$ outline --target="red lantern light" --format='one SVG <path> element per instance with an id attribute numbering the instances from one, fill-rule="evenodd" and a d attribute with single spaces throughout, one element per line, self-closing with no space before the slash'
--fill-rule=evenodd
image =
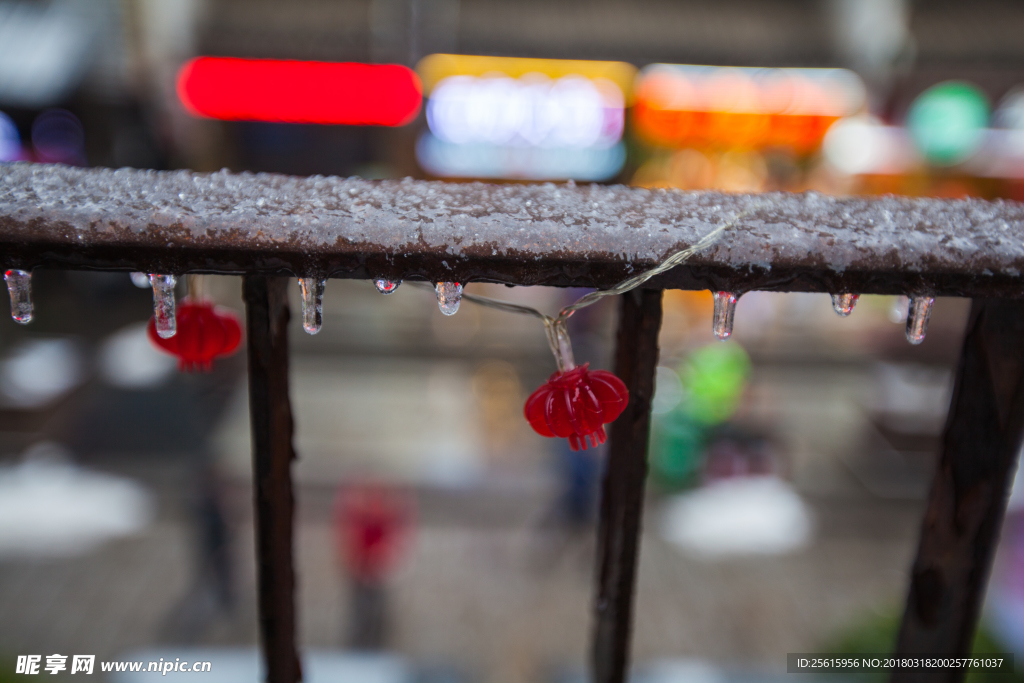
<path id="1" fill-rule="evenodd" d="M 200 57 L 187 62 L 179 72 L 177 90 L 180 101 L 191 114 L 215 119 L 328 124 L 402 126 L 413 120 L 419 111 L 422 99 L 422 87 L 418 77 L 409 67 L 393 64 L 336 63 L 288 60 Z"/>
<path id="2" fill-rule="evenodd" d="M 628 403 L 628 391 L 624 383 L 612 373 L 602 370 L 588 371 L 588 363 L 562 372 L 556 372 L 528 398 L 524 408 L 526 418 L 534 430 L 542 436 L 567 438 L 573 452 L 605 443 L 607 436 L 603 425 L 614 421 L 622 412 Z"/>
<path id="3" fill-rule="evenodd" d="M 194 302 L 186 300 L 178 304 L 176 313 L 177 331 L 175 335 L 166 339 L 159 337 L 155 327 L 155 319 L 151 319 L 147 330 L 149 338 L 157 347 L 179 358 L 179 369 L 183 371 L 205 370 L 210 371 L 213 359 L 229 355 L 238 348 L 242 335 L 241 326 L 236 316 L 225 308 L 215 308 L 211 302 Z"/>

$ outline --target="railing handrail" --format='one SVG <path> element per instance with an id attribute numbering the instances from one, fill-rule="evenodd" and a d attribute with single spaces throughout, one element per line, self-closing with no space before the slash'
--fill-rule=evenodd
<path id="1" fill-rule="evenodd" d="M 717 244 L 649 284 L 656 288 L 803 291 L 1017 297 L 1024 288 L 1024 204 L 1007 201 L 866 197 L 835 198 L 815 193 L 731 194 L 572 184 L 499 185 L 402 180 L 378 181 L 336 177 L 95 169 L 16 163 L 0 165 L 0 244 L 6 267 L 45 267 L 134 270 L 180 274 L 190 272 L 288 274 L 312 276 L 502 282 L 507 284 L 608 287 L 692 244 L 722 223 L 734 223 Z"/>
<path id="2" fill-rule="evenodd" d="M 1024 433 L 1024 300 L 1022 296 L 1024 204 L 1003 201 L 827 197 L 816 193 L 755 195 L 683 192 L 599 186 L 454 184 L 267 175 L 90 169 L 24 164 L 0 165 L 0 252 L 6 268 L 54 267 L 129 270 L 178 275 L 188 272 L 244 273 L 261 640 L 268 683 L 296 683 L 302 678 L 296 642 L 293 556 L 292 415 L 288 394 L 288 302 L 286 281 L 278 274 L 447 281 L 488 280 L 520 285 L 587 285 L 607 288 L 698 242 L 718 226 L 730 225 L 720 240 L 682 265 L 621 296 L 614 371 L 627 385 L 630 401 L 611 429 L 599 522 L 591 661 L 596 683 L 626 681 L 658 343 L 663 288 L 716 289 L 722 302 L 750 289 L 844 293 L 896 293 L 975 296 L 962 350 L 952 403 L 915 560 L 896 653 L 968 654 Z M 919 671 L 894 671 L 893 680 L 962 681 L 964 669 Z M 932 298 L 917 296 L 911 303 L 908 338 L 923 332 Z M 29 284 L 28 273 L 11 273 L 12 304 Z"/>

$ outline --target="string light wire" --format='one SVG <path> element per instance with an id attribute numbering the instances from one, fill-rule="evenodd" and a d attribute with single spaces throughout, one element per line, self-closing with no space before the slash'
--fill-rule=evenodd
<path id="1" fill-rule="evenodd" d="M 462 299 L 484 307 L 506 312 L 528 315 L 538 318 L 544 323 L 549 344 L 558 364 L 559 371 L 564 372 L 575 367 L 565 323 L 576 311 L 596 303 L 604 297 L 623 294 L 639 287 L 654 277 L 680 265 L 695 254 L 708 248 L 717 242 L 727 230 L 736 225 L 748 212 L 741 212 L 732 221 L 720 225 L 690 247 L 672 254 L 655 267 L 627 279 L 608 289 L 590 292 L 573 303 L 562 308 L 556 316 L 548 316 L 536 308 L 463 292 Z M 409 282 L 423 289 L 434 289 L 431 284 L 423 282 Z"/>

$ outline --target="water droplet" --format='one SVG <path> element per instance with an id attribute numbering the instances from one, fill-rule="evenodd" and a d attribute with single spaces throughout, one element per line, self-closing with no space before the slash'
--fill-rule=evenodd
<path id="1" fill-rule="evenodd" d="M 149 274 L 141 272 L 131 272 L 130 277 L 133 285 L 141 289 L 148 289 L 151 287 Z"/>
<path id="2" fill-rule="evenodd" d="M 395 281 L 388 280 L 383 278 L 378 278 L 375 282 L 376 289 L 382 294 L 388 295 L 394 292 L 402 282 L 401 280 Z"/>
<path id="3" fill-rule="evenodd" d="M 841 294 L 831 294 L 833 307 L 836 313 L 842 317 L 846 317 L 851 314 L 859 298 L 859 294 L 841 293 Z"/>
<path id="4" fill-rule="evenodd" d="M 922 343 L 925 338 L 930 317 L 934 302 L 934 297 L 911 297 L 909 305 L 906 324 L 906 338 L 912 344 L 916 345 Z"/>
<path id="5" fill-rule="evenodd" d="M 449 316 L 454 315 L 458 310 L 461 302 L 463 287 L 461 283 L 453 282 L 438 282 L 435 286 L 436 295 L 439 308 L 442 313 Z"/>
<path id="6" fill-rule="evenodd" d="M 149 278 L 153 290 L 154 302 L 154 312 L 155 326 L 158 336 L 165 339 L 173 337 L 176 333 L 175 295 L 176 277 L 172 275 L 149 274 Z"/>
<path id="7" fill-rule="evenodd" d="M 5 272 L 5 280 L 8 287 L 11 303 L 11 314 L 13 319 L 20 324 L 28 324 L 33 319 L 33 305 L 31 295 L 31 273 L 23 270 L 12 269 Z"/>
<path id="8" fill-rule="evenodd" d="M 901 323 L 906 322 L 909 302 L 908 297 L 901 295 L 894 298 L 893 302 L 888 315 L 889 319 L 894 323 Z"/>
<path id="9" fill-rule="evenodd" d="M 721 341 L 728 339 L 732 335 L 736 303 L 738 298 L 734 293 L 722 291 L 717 291 L 713 293 L 714 302 L 713 325 L 713 331 L 716 338 Z"/>
<path id="10" fill-rule="evenodd" d="M 299 284 L 302 296 L 303 329 L 312 336 L 320 331 L 322 324 L 322 299 L 326 284 L 326 279 L 316 278 L 299 278 Z"/>

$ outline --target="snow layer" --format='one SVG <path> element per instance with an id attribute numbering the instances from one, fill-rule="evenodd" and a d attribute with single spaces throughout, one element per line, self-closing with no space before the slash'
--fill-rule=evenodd
<path id="1" fill-rule="evenodd" d="M 278 175 L 91 169 L 17 163 L 0 165 L 0 242 L 74 242 L 85 245 L 121 244 L 164 245 L 186 249 L 218 247 L 272 253 L 277 249 L 319 256 L 330 254 L 361 256 L 372 253 L 408 256 L 420 253 L 453 257 L 454 264 L 467 258 L 525 261 L 552 258 L 579 266 L 589 263 L 619 264 L 629 271 L 645 268 L 690 245 L 721 224 L 733 224 L 717 244 L 693 259 L 689 265 L 762 271 L 815 269 L 840 275 L 847 270 L 1019 277 L 1024 265 L 1024 204 L 1001 201 L 882 198 L 835 198 L 815 193 L 746 195 L 565 184 L 513 185 L 460 184 L 420 181 L 373 181 L 316 176 L 305 178 Z"/>

